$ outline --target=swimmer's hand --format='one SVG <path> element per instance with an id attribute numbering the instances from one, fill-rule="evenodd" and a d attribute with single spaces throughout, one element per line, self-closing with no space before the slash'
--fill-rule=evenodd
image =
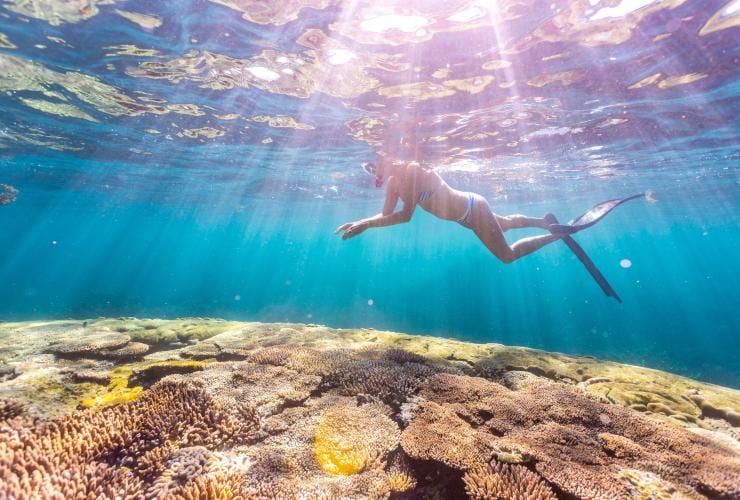
<path id="1" fill-rule="evenodd" d="M 356 236 L 360 234 L 369 228 L 369 224 L 365 221 L 357 221 L 355 222 L 345 223 L 337 228 L 334 232 L 335 235 L 343 231 L 342 239 L 345 240 Z"/>

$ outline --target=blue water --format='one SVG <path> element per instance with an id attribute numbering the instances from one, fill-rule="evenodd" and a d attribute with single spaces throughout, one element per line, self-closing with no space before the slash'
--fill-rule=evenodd
<path id="1" fill-rule="evenodd" d="M 110 316 L 168 317 L 203 316 L 262 321 L 299 321 L 341 327 L 368 327 L 585 354 L 663 369 L 740 388 L 740 315 L 738 295 L 740 225 L 738 25 L 736 3 L 687 1 L 673 10 L 658 2 L 623 1 L 621 11 L 578 11 L 580 2 L 532 2 L 526 17 L 504 2 L 493 21 L 469 20 L 469 30 L 448 20 L 475 17 L 475 2 L 413 3 L 405 10 L 383 5 L 298 10 L 294 20 L 271 16 L 267 25 L 248 1 L 245 14 L 212 2 L 168 2 L 165 7 L 134 0 L 69 12 L 52 0 L 42 16 L 0 6 L 0 32 L 9 41 L 0 53 L 0 181 L 20 190 L 17 201 L 0 207 L 0 320 Z M 601 200 L 652 190 L 658 203 L 631 201 L 576 238 L 623 299 L 621 304 L 605 296 L 564 244 L 558 242 L 509 266 L 499 262 L 463 227 L 437 220 L 418 207 L 410 224 L 373 230 L 347 242 L 331 233 L 340 224 L 378 213 L 384 197 L 360 167 L 383 150 L 399 158 L 409 154 L 393 146 L 403 134 L 412 134 L 418 145 L 417 157 L 437 170 L 453 187 L 483 193 L 497 213 L 555 214 L 567 221 Z M 156 15 L 162 26 L 132 24 L 114 9 Z M 128 44 L 159 51 L 156 55 L 124 54 L 108 47 Z M 581 20 L 552 31 L 559 15 Z M 397 29 L 370 30 L 380 19 Z M 426 81 L 423 91 L 397 88 Z M 508 232 L 509 241 L 534 231 Z M 288 116 L 305 127 L 284 127 Z M 299 2 L 276 2 L 287 12 Z"/>

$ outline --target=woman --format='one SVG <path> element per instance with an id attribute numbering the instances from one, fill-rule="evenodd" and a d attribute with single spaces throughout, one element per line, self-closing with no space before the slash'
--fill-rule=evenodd
<path id="1" fill-rule="evenodd" d="M 435 172 L 421 167 L 418 162 L 395 163 L 383 158 L 376 165 L 371 164 L 366 168 L 376 177 L 375 186 L 380 188 L 387 182 L 386 197 L 382 213 L 366 219 L 341 225 L 335 230 L 335 234 L 342 232 L 344 240 L 357 236 L 369 228 L 389 226 L 409 222 L 417 205 L 441 219 L 455 221 L 474 232 L 492 254 L 505 263 L 510 263 L 562 238 L 567 232 L 523 238 L 509 246 L 503 233 L 511 229 L 532 227 L 546 229 L 557 222 L 553 214 L 547 214 L 542 219 L 518 215 L 500 216 L 493 213 L 486 199 L 476 193 L 459 191 L 452 188 Z M 399 199 L 404 203 L 401 211 L 395 211 Z"/>

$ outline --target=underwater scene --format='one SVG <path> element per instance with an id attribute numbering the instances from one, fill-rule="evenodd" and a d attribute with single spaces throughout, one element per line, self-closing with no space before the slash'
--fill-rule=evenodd
<path id="1" fill-rule="evenodd" d="M 740 499 L 740 10 L 740 0 L 122 0 L 0 0 L 0 498 L 363 499 Z"/>

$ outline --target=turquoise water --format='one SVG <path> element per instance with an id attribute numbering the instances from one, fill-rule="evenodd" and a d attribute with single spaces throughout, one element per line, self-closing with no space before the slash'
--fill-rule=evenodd
<path id="1" fill-rule="evenodd" d="M 137 1 L 75 4 L 45 0 L 0 6 L 0 163 L 0 181 L 20 190 L 16 201 L 0 207 L 0 320 L 110 316 L 168 317 L 203 316 L 266 321 L 300 321 L 342 327 L 369 327 L 586 354 L 659 368 L 740 388 L 740 314 L 738 297 L 740 223 L 738 29 L 737 2 L 623 1 L 618 7 L 576 2 L 500 3 L 497 12 L 481 17 L 482 4 L 471 1 L 412 3 L 404 8 L 382 3 L 332 4 L 300 9 L 300 2 L 276 2 L 282 8 L 266 15 L 258 3 L 168 2 L 165 7 Z M 417 209 L 411 223 L 372 231 L 346 242 L 331 233 L 339 224 L 378 213 L 384 197 L 360 166 L 384 151 L 402 158 L 396 139 L 413 132 L 418 156 L 456 188 L 483 193 L 497 213 L 555 214 L 567 221 L 601 200 L 652 190 L 658 203 L 631 201 L 576 237 L 624 301 L 620 304 L 604 295 L 563 243 L 556 243 L 509 266 L 496 261 L 469 231 Z M 131 11 L 150 15 L 132 23 Z M 508 232 L 509 240 L 536 232 Z"/>

